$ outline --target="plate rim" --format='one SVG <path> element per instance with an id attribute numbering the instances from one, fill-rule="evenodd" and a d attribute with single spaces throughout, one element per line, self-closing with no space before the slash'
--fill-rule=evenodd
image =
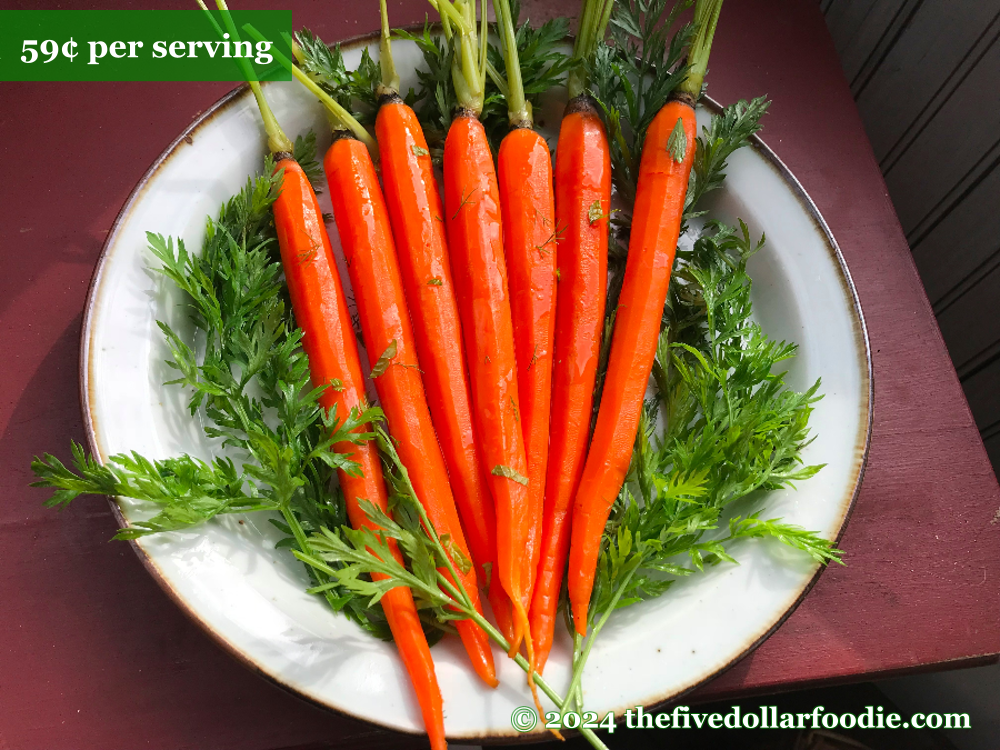
<path id="1" fill-rule="evenodd" d="M 854 318 L 852 322 L 856 351 L 864 356 L 862 391 L 865 395 L 864 413 L 856 440 L 851 472 L 855 475 L 849 501 L 832 542 L 839 545 L 856 506 L 869 460 L 874 410 L 874 372 L 868 328 L 855 284 L 839 245 L 818 207 L 796 176 L 757 133 L 749 139 L 751 146 L 790 188 L 825 240 L 840 272 L 838 278 L 851 303 Z M 160 169 L 168 163 L 184 144 L 190 144 L 192 135 L 249 93 L 249 86 L 243 83 L 228 92 L 199 114 L 157 157 L 140 178 L 119 211 L 104 241 L 88 286 L 80 335 L 78 368 L 81 412 L 89 450 L 103 465 L 106 461 L 97 441 L 97 419 L 93 412 L 91 392 L 91 330 L 107 263 L 126 219 Z M 424 735 L 423 729 L 409 730 L 357 715 L 342 707 L 329 704 L 302 692 L 268 671 L 209 624 L 169 583 L 154 560 L 135 540 L 129 540 L 130 545 L 150 575 L 177 607 L 232 657 L 265 680 L 297 698 L 331 713 L 371 724 L 387 731 L 408 735 Z M 677 702 L 730 669 L 755 650 L 789 619 L 816 584 L 827 566 L 820 565 L 797 596 L 771 626 L 725 664 L 678 692 L 644 698 L 641 705 L 655 711 Z M 476 740 L 487 744 L 537 742 L 543 730 L 526 733 L 466 733 L 447 736 L 450 741 Z M 377 42 L 380 33 L 372 32 L 353 36 L 339 42 L 342 48 L 352 48 Z M 119 528 L 129 526 L 116 497 L 106 496 Z M 705 94 L 698 102 L 717 115 L 724 107 Z M 423 23 L 402 27 L 409 32 L 423 30 Z"/>

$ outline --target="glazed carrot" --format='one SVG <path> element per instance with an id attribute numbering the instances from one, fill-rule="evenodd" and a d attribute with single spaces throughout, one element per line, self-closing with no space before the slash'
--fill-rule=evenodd
<path id="1" fill-rule="evenodd" d="M 527 592 L 532 590 L 539 557 L 546 470 L 548 455 L 551 384 L 556 288 L 556 222 L 552 181 L 551 156 L 543 138 L 531 128 L 518 128 L 503 139 L 498 158 L 498 178 L 504 227 L 504 245 L 509 274 L 509 287 L 517 368 L 518 390 L 521 400 L 520 419 L 528 469 L 528 496 L 531 528 L 527 553 L 529 573 Z"/>
<path id="2" fill-rule="evenodd" d="M 326 389 L 319 400 L 322 406 L 344 416 L 364 404 L 364 386 L 355 336 L 319 205 L 307 177 L 294 159 L 283 158 L 276 166 L 283 171 L 282 190 L 274 205 L 275 220 L 282 260 L 296 322 L 304 332 L 303 345 L 309 360 L 311 380 L 316 387 L 336 381 L 339 385 Z M 389 590 L 380 601 L 394 639 L 417 695 L 432 748 L 445 748 L 442 701 L 430 652 L 410 590 L 400 586 Z M 352 459 L 359 464 L 360 475 L 337 471 L 352 527 L 377 529 L 360 507 L 359 500 L 363 498 L 387 513 L 387 495 L 378 454 L 373 444 L 368 442 L 357 445 L 336 444 L 333 451 L 353 453 Z M 403 558 L 393 542 L 394 557 L 401 562 Z"/>
<path id="3" fill-rule="evenodd" d="M 490 486 L 496 504 L 498 577 L 516 610 L 525 611 L 530 575 L 524 553 L 530 543 L 527 467 L 520 424 L 513 331 L 505 267 L 498 188 L 492 157 L 483 127 L 475 115 L 463 114 L 454 119 L 446 139 L 444 161 L 446 219 L 458 305 L 464 320 L 463 328 L 477 428 L 485 464 L 491 468 Z"/>
<path id="4" fill-rule="evenodd" d="M 556 242 L 558 235 L 555 213 L 550 151 L 545 141 L 532 127 L 531 105 L 525 100 L 511 12 L 507 0 L 493 0 L 508 74 L 504 88 L 511 130 L 501 143 L 498 156 L 498 177 L 517 369 L 517 382 L 521 408 L 519 414 L 528 469 L 528 545 L 524 554 L 527 559 L 528 577 L 525 588 L 529 605 L 538 566 L 542 532 L 542 515 L 548 454 L 552 364 L 556 293 Z"/>
<path id="5" fill-rule="evenodd" d="M 721 0 L 700 0 L 695 8 L 696 33 L 689 52 L 689 72 L 673 97 L 655 116 L 646 133 L 639 171 L 627 262 L 617 312 L 606 376 L 594 434 L 574 505 L 568 576 L 568 585 L 575 630 L 581 637 L 587 634 L 589 606 L 604 527 L 627 473 L 638 426 L 643 400 L 653 363 L 681 224 L 688 182 L 696 148 L 695 99 L 700 93 Z"/>
<path id="6" fill-rule="evenodd" d="M 496 516 L 473 427 L 470 389 L 465 364 L 465 355 L 445 233 L 444 211 L 424 133 L 413 110 L 398 95 L 399 82 L 393 66 L 385 2 L 381 0 L 382 36 L 380 51 L 382 81 L 378 91 L 380 102 L 375 128 L 380 151 L 384 193 L 399 258 L 399 263 L 429 407 L 448 469 L 454 495 L 480 584 L 485 586 L 498 625 L 509 641 L 512 637 L 510 601 L 493 574 L 496 567 Z"/>
<path id="7" fill-rule="evenodd" d="M 567 88 L 570 96 L 560 128 L 556 154 L 555 185 L 556 225 L 561 229 L 556 250 L 560 275 L 556 309 L 551 411 L 555 415 L 549 435 L 549 460 L 546 479 L 541 553 L 529 615 L 538 671 L 542 672 L 552 645 L 561 588 L 569 550 L 572 509 L 586 455 L 606 298 L 608 233 L 611 193 L 611 162 L 607 135 L 593 100 L 584 93 L 584 82 L 578 72 L 571 72 Z M 608 14 L 596 12 L 594 0 L 585 0 L 580 32 L 575 43 L 574 55 L 581 63 L 592 54 L 595 45 L 603 36 Z M 609 11 L 612 2 L 601 0 Z"/>
<path id="8" fill-rule="evenodd" d="M 627 264 L 617 313 L 606 377 L 593 438 L 575 501 L 568 578 L 575 628 L 580 635 L 586 635 L 588 610 L 602 534 L 612 506 L 622 486 L 629 467 L 643 400 L 652 368 L 678 238 L 687 185 L 695 149 L 696 126 L 693 106 L 685 101 L 672 101 L 662 108 L 649 127 L 640 167 Z M 665 145 L 679 126 L 686 153 L 678 162 Z"/>
<path id="9" fill-rule="evenodd" d="M 476 608 L 480 609 L 475 570 L 470 563 L 463 571 L 461 561 L 471 557 L 462 531 L 443 458 L 433 428 L 418 362 L 386 206 L 371 157 L 366 146 L 343 131 L 337 131 L 324 160 L 334 215 L 348 267 L 376 389 L 403 464 L 407 467 L 414 489 L 438 535 L 449 535 L 465 590 Z M 455 623 L 476 672 L 490 687 L 498 685 L 487 634 L 471 620 L 460 620 Z"/>
<path id="10" fill-rule="evenodd" d="M 482 110 L 485 69 L 485 35 L 478 39 L 472 5 L 465 0 L 453 7 L 448 0 L 438 0 L 446 35 L 450 34 L 448 12 L 464 19 L 464 26 L 450 37 L 456 48 L 453 79 L 461 108 L 449 128 L 444 148 L 445 216 L 457 300 L 462 319 L 476 426 L 496 508 L 498 577 L 514 608 L 515 637 L 526 630 L 531 575 L 527 555 L 531 539 L 531 518 L 527 488 L 528 474 L 520 422 L 520 412 L 512 322 L 503 247 L 500 200 L 496 174 L 486 135 L 477 115 Z"/>

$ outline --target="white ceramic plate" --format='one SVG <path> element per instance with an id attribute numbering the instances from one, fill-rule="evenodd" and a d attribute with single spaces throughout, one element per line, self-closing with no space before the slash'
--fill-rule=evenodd
<path id="1" fill-rule="evenodd" d="M 154 322 L 159 318 L 192 335 L 179 291 L 149 270 L 154 260 L 146 248 L 146 230 L 183 238 L 189 249 L 200 248 L 206 219 L 260 167 L 266 142 L 254 101 L 244 87 L 219 102 L 165 151 L 131 196 L 108 239 L 92 284 L 83 334 L 81 383 L 91 446 L 101 459 L 128 449 L 156 459 L 187 452 L 209 459 L 214 448 L 186 410 L 187 393 L 161 384 L 174 375 L 163 363 L 169 353 Z M 767 498 L 768 514 L 838 538 L 862 477 L 869 435 L 871 386 L 866 332 L 851 281 L 831 235 L 812 202 L 772 152 L 759 142 L 731 157 L 726 185 L 712 200 L 712 215 L 730 222 L 740 216 L 756 235 L 765 230 L 769 244 L 751 263 L 755 315 L 770 337 L 798 342 L 800 349 L 787 377 L 791 386 L 802 390 L 821 376 L 823 397 L 810 422 L 816 439 L 805 451 L 805 462 L 828 466 L 796 490 L 776 492 Z M 306 593 L 306 572 L 287 552 L 273 550 L 278 534 L 261 515 L 222 518 L 194 531 L 144 538 L 135 547 L 152 574 L 181 606 L 234 655 L 292 691 L 323 706 L 397 730 L 419 733 L 422 725 L 417 705 L 393 646 L 374 639 Z M 600 713 L 662 702 L 710 678 L 744 655 L 787 617 L 819 572 L 807 558 L 767 543 L 745 543 L 739 550 L 740 566 L 725 565 L 678 583 L 665 597 L 617 612 L 594 647 L 585 678 L 585 707 Z M 530 703 L 522 671 L 496 653 L 501 688 L 490 692 L 473 675 L 458 641 L 449 637 L 433 649 L 451 738 L 516 736 L 509 719 L 513 708 Z M 267 97 L 287 132 L 327 132 L 321 107 L 296 83 L 266 85 Z M 561 630 L 544 676 L 558 690 L 568 683 L 570 643 Z M 396 42 L 397 69 L 413 71 L 420 58 L 413 44 Z M 553 95 L 538 118 L 554 137 L 563 102 Z M 123 523 L 143 518 L 145 510 L 129 500 L 118 500 Z M 348 65 L 358 62 L 363 41 L 347 50 Z"/>

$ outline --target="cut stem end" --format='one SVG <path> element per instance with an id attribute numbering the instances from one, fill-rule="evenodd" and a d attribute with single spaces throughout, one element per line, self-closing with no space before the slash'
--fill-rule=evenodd
<path id="1" fill-rule="evenodd" d="M 714 36 L 718 22 L 723 0 L 696 0 L 694 13 L 695 33 L 689 49 L 688 60 L 689 70 L 683 82 L 679 85 L 677 92 L 691 96 L 696 100 L 700 97 L 705 77 L 708 67 L 708 61 Z"/>

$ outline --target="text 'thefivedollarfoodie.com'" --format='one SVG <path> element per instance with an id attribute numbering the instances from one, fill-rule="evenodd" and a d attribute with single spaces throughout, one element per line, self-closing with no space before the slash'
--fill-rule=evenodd
<path id="1" fill-rule="evenodd" d="M 640 706 L 625 710 L 621 715 L 609 711 L 602 716 L 593 711 L 567 712 L 551 711 L 545 713 L 543 728 L 551 730 L 602 729 L 611 734 L 622 729 L 814 729 L 970 729 L 969 713 L 915 713 L 907 717 L 895 712 L 886 712 L 882 706 L 868 706 L 859 713 L 841 713 L 829 712 L 822 706 L 817 706 L 810 712 L 780 712 L 777 706 L 761 706 L 746 712 L 736 705 L 726 712 L 700 712 L 682 704 L 668 711 L 651 713 Z M 527 706 L 515 708 L 511 715 L 511 726 L 520 733 L 530 732 L 540 724 L 536 710 Z"/>

